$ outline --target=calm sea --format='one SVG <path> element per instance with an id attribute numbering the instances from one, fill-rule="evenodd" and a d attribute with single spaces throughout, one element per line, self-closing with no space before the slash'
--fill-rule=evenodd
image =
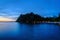
<path id="1" fill-rule="evenodd" d="M 60 26 L 58 25 L 53 24 L 49 23 L 48 25 L 48 23 L 44 23 L 32 25 L 22 24 L 15 22 L 0 22 L 0 39 L 5 40 L 6 39 L 7 40 L 11 39 L 9 40 L 60 40 Z"/>

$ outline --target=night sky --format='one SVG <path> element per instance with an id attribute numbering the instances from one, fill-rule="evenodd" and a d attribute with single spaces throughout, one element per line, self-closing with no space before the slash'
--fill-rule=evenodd
<path id="1" fill-rule="evenodd" d="M 21 14 L 28 13 L 29 12 L 33 12 L 42 16 L 47 16 L 48 17 L 53 16 L 57 16 L 60 11 L 60 0 L 0 0 L 0 18 L 3 17 L 14 19 L 18 19 L 16 18 Z"/>

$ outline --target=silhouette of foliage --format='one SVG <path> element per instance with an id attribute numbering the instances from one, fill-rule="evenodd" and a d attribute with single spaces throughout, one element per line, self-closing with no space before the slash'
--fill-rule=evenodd
<path id="1" fill-rule="evenodd" d="M 44 22 L 59 22 L 60 20 L 60 15 L 59 13 L 58 17 L 47 17 L 45 18 L 37 14 L 35 14 L 32 12 L 30 13 L 28 13 L 24 15 L 25 14 L 21 14 L 17 20 L 16 21 L 16 22 L 25 23 L 29 23 L 34 24 Z"/>

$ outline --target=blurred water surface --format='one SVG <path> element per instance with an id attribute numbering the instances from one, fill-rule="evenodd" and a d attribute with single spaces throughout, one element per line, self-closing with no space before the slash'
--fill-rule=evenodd
<path id="1" fill-rule="evenodd" d="M 2 38 L 7 39 L 11 38 L 9 39 L 22 40 L 60 40 L 60 26 L 58 25 L 48 23 L 44 23 L 32 25 L 22 24 L 15 22 L 0 22 L 0 39 L 4 39 Z"/>

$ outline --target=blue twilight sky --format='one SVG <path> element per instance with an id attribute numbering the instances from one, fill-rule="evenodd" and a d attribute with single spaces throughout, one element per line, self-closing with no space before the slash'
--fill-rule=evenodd
<path id="1" fill-rule="evenodd" d="M 21 14 L 23 14 L 29 12 L 33 12 L 38 14 L 42 16 L 57 16 L 60 11 L 60 0 L 0 0 L 0 17 L 6 17 L 15 19 Z"/>

